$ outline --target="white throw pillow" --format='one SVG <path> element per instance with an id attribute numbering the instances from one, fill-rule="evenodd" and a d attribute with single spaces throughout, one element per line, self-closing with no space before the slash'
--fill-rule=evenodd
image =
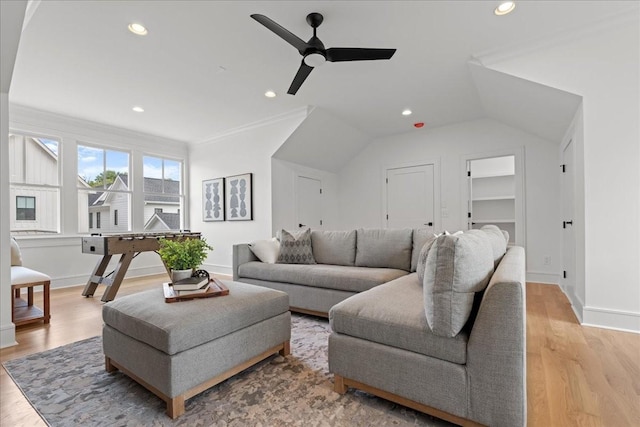
<path id="1" fill-rule="evenodd" d="M 280 242 L 275 238 L 265 240 L 258 240 L 253 242 L 248 245 L 252 252 L 263 262 L 272 264 L 276 263 L 280 250 Z"/>

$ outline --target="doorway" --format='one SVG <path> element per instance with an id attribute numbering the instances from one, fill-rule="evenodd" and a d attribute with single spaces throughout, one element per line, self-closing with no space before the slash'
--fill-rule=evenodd
<path id="1" fill-rule="evenodd" d="M 470 157 L 466 159 L 467 229 L 478 229 L 485 225 L 492 224 L 509 233 L 509 245 L 515 245 L 524 246 L 524 200 L 522 156 L 517 153 L 501 153 L 493 155 Z"/>

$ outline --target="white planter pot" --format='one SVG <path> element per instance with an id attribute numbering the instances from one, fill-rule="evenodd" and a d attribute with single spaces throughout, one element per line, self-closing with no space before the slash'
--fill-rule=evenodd
<path id="1" fill-rule="evenodd" d="M 181 280 L 191 277 L 192 273 L 192 269 L 189 269 L 185 270 L 171 270 L 171 277 L 172 283 Z"/>

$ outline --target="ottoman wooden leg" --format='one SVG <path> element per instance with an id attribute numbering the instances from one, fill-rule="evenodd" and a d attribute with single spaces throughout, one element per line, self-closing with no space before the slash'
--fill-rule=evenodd
<path id="1" fill-rule="evenodd" d="M 166 413 L 170 418 L 174 419 L 181 415 L 185 414 L 185 400 L 184 395 L 181 395 L 167 400 L 167 408 Z"/>
<path id="2" fill-rule="evenodd" d="M 111 363 L 111 359 L 110 358 L 105 356 L 105 370 L 110 373 L 114 372 L 118 370 L 118 368 Z"/>
<path id="3" fill-rule="evenodd" d="M 283 343 L 283 347 L 280 351 L 279 349 L 279 354 L 282 356 L 286 356 L 290 354 L 290 341 L 287 341 Z"/>
<path id="4" fill-rule="evenodd" d="M 344 383 L 344 379 L 341 375 L 334 374 L 334 391 L 340 394 L 344 394 L 346 393 L 348 388 Z"/>

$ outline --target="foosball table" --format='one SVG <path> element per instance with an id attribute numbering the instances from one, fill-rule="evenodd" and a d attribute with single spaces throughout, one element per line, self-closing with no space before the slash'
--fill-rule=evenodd
<path id="1" fill-rule="evenodd" d="M 106 288 L 101 300 L 105 302 L 113 300 L 131 262 L 139 253 L 151 251 L 157 252 L 160 247 L 159 240 L 163 238 L 171 240 L 187 238 L 201 238 L 201 233 L 186 231 L 171 233 L 134 233 L 107 235 L 100 234 L 82 237 L 82 253 L 102 255 L 102 259 L 97 263 L 81 295 L 88 297 L 93 296 L 98 284 L 105 284 Z M 113 271 L 105 275 L 106 270 L 113 255 L 121 255 L 116 267 Z"/>

